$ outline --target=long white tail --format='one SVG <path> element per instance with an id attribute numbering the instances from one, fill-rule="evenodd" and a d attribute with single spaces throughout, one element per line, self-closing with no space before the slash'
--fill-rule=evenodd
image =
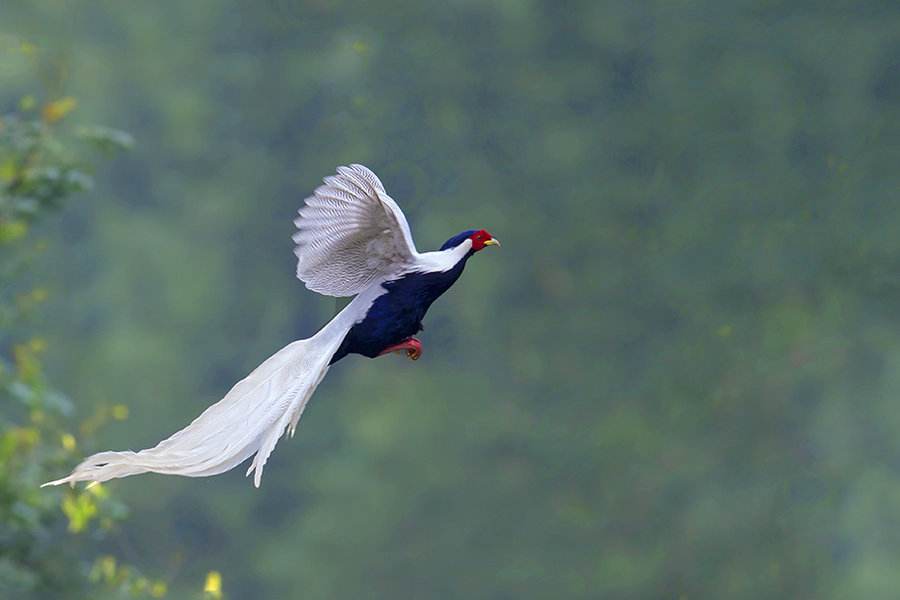
<path id="1" fill-rule="evenodd" d="M 308 401 L 327 371 L 330 359 L 354 321 L 351 309 L 355 300 L 312 338 L 296 341 L 281 349 L 234 386 L 222 400 L 208 408 L 190 424 L 153 447 L 139 451 L 101 452 L 86 458 L 69 476 L 44 484 L 44 486 L 82 481 L 99 482 L 148 472 L 195 477 L 211 476 L 227 471 L 256 454 L 246 474 L 255 472 L 254 485 L 259 488 L 264 465 L 282 434 L 287 430 L 292 435 Z"/>

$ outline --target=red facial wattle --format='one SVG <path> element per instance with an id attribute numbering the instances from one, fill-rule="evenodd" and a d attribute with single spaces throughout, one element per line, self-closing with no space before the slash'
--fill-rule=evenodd
<path id="1" fill-rule="evenodd" d="M 472 241 L 472 250 L 477 252 L 483 249 L 484 247 L 493 245 L 500 246 L 500 242 L 494 238 L 490 233 L 485 230 L 479 230 L 472 234 L 469 239 Z"/>

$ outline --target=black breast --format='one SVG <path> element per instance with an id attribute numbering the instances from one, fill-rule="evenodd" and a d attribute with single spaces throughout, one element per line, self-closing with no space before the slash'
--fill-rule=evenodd
<path id="1" fill-rule="evenodd" d="M 454 283 L 461 274 L 468 255 L 450 270 L 436 273 L 410 273 L 398 279 L 381 284 L 388 292 L 375 299 L 364 319 L 352 327 L 331 360 L 331 365 L 350 353 L 357 353 L 373 359 L 385 349 L 414 335 L 422 329 L 421 323 L 430 305 Z"/>

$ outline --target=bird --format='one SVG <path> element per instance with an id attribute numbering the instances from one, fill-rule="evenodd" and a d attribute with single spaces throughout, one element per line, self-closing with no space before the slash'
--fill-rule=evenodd
<path id="1" fill-rule="evenodd" d="M 293 237 L 297 262 L 296 275 L 310 290 L 326 296 L 354 298 L 313 336 L 292 342 L 271 356 L 185 427 L 150 448 L 137 451 L 107 451 L 88 456 L 66 477 L 45 483 L 42 487 L 79 482 L 96 483 L 149 472 L 202 478 L 223 473 L 253 457 L 245 476 L 253 475 L 254 486 L 259 488 L 266 462 L 283 433 L 292 438 L 306 406 L 331 365 L 354 353 L 371 359 L 396 352 L 417 361 L 423 353 L 422 341 L 415 337 L 431 304 L 457 281 L 471 256 L 490 246 L 500 246 L 500 242 L 484 229 L 463 231 L 447 240 L 437 251 L 418 252 L 405 215 L 374 172 L 361 164 L 338 167 L 304 202 L 294 222 L 297 229 Z"/>

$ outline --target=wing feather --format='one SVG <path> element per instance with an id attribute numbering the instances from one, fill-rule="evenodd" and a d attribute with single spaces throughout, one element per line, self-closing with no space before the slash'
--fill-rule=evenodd
<path id="1" fill-rule="evenodd" d="M 387 195 L 381 182 L 373 172 L 360 164 L 337 167 L 337 174 L 325 177 L 324 184 L 315 189 L 313 195 L 307 198 L 295 221 L 298 230 L 293 238 L 296 244 L 295 253 L 298 259 L 297 275 L 309 289 L 329 296 L 350 296 L 358 293 L 378 278 L 401 272 L 414 263 L 417 255 L 407 221 L 397 203 Z"/>

